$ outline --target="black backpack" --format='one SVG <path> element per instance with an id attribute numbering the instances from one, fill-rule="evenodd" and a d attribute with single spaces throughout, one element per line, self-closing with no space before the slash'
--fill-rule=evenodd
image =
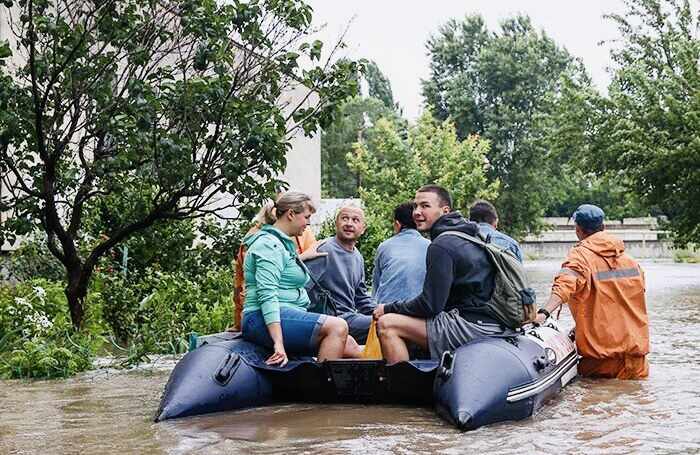
<path id="1" fill-rule="evenodd" d="M 439 235 L 453 235 L 483 247 L 495 271 L 494 290 L 490 300 L 487 305 L 500 322 L 511 329 L 516 329 L 535 316 L 536 308 L 535 309 L 536 298 L 535 291 L 530 286 L 524 267 L 516 257 L 510 252 L 491 243 L 486 242 L 479 238 L 457 231 L 446 231 Z"/>

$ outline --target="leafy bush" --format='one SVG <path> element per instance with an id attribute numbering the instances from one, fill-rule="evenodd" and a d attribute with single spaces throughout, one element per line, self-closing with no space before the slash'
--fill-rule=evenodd
<path id="1" fill-rule="evenodd" d="M 226 268 L 208 272 L 196 282 L 190 280 L 179 274 L 164 274 L 156 272 L 148 277 L 141 285 L 142 289 L 151 291 L 140 302 L 136 322 L 139 337 L 154 347 L 153 352 L 168 353 L 182 352 L 186 350 L 188 334 L 193 331 L 204 333 L 219 332 L 225 330 L 232 321 L 231 301 L 232 281 L 230 272 Z"/>
<path id="2" fill-rule="evenodd" d="M 1 357 L 0 371 L 4 377 L 15 379 L 24 378 L 57 378 L 70 376 L 90 368 L 92 364 L 91 359 L 90 341 L 81 341 L 78 345 L 74 340 L 69 340 L 70 344 L 54 339 L 32 339 L 23 341 L 20 345 L 7 354 Z"/>
<path id="3" fill-rule="evenodd" d="M 194 280 L 182 273 L 167 273 L 148 269 L 143 277 L 137 281 L 130 280 L 117 273 L 107 274 L 103 273 L 95 278 L 91 298 L 101 306 L 104 323 L 114 337 L 117 344 L 128 352 L 125 364 L 132 364 L 145 359 L 149 353 L 161 353 L 174 354 L 186 351 L 189 332 L 209 333 L 220 332 L 230 326 L 232 319 L 231 294 L 233 288 L 230 268 L 217 268 L 205 272 Z"/>
<path id="4" fill-rule="evenodd" d="M 700 247 L 695 244 L 690 243 L 683 249 L 678 249 L 674 250 L 673 255 L 674 262 L 685 263 L 700 263 Z"/>
<path id="5" fill-rule="evenodd" d="M 31 378 L 36 377 L 51 378 L 68 376 L 90 368 L 92 353 L 97 347 L 98 341 L 86 332 L 77 335 L 73 330 L 67 310 L 66 299 L 61 284 L 41 279 L 36 279 L 11 287 L 0 287 L 0 376 L 11 378 Z"/>
<path id="6" fill-rule="evenodd" d="M 57 281 L 65 278 L 65 270 L 63 266 L 48 250 L 45 237 L 38 234 L 35 236 L 31 236 L 23 240 L 19 248 L 8 255 L 3 257 L 1 261 L 3 266 L 6 271 L 6 278 L 15 281 L 23 281 L 38 278 L 43 278 L 48 280 Z"/>
<path id="7" fill-rule="evenodd" d="M 121 249 L 105 257 L 94 274 L 85 303 L 86 313 L 82 330 L 75 333 L 70 320 L 60 264 L 53 268 L 55 261 L 41 241 L 28 242 L 7 260 L 20 266 L 12 269 L 20 281 L 15 285 L 0 286 L 0 376 L 11 378 L 52 378 L 69 376 L 89 368 L 93 357 L 107 353 L 126 356 L 123 365 L 128 366 L 145 359 L 152 353 L 181 353 L 187 349 L 187 339 L 190 332 L 209 333 L 224 331 L 232 321 L 231 297 L 232 281 L 230 262 L 244 224 L 232 223 L 226 226 L 206 221 L 195 230 L 192 224 L 172 225 L 127 242 L 128 250 Z M 104 351 L 112 345 L 116 350 Z M 38 267 L 43 261 L 45 269 Z"/>

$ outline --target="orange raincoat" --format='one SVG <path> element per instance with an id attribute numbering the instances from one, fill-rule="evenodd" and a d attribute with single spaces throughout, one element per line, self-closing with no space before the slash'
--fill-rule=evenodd
<path id="1" fill-rule="evenodd" d="M 602 230 L 577 243 L 570 252 L 560 271 L 555 278 L 552 293 L 568 303 L 576 324 L 576 342 L 579 354 L 583 357 L 578 371 L 583 375 L 630 379 L 648 376 L 648 364 L 645 357 L 649 350 L 648 318 L 646 309 L 644 273 L 636 261 L 624 253 L 624 242 Z"/>
<path id="2" fill-rule="evenodd" d="M 234 290 L 232 298 L 233 302 L 233 326 L 229 330 L 241 331 L 241 316 L 243 305 L 245 298 L 244 280 L 243 269 L 243 262 L 245 258 L 245 247 L 242 242 L 235 257 L 234 272 Z M 307 226 L 302 235 L 294 237 L 297 248 L 297 253 L 300 254 L 312 247 L 316 241 L 313 231 Z M 250 235 L 260 229 L 260 226 L 256 224 L 246 235 Z"/>

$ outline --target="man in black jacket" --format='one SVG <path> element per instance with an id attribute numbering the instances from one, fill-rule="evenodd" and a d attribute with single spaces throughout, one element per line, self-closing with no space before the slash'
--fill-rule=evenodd
<path id="1" fill-rule="evenodd" d="M 473 236 L 478 236 L 478 225 L 468 221 L 458 212 L 451 211 L 452 202 L 448 191 L 436 185 L 426 185 L 417 191 L 415 199 L 416 207 L 413 214 L 418 230 L 424 232 L 429 232 L 432 242 L 428 248 L 426 260 L 427 268 L 422 294 L 410 300 L 379 304 L 374 312 L 383 354 L 389 364 L 410 359 L 406 342 L 412 342 L 430 351 L 431 358 L 439 358 L 445 350 L 453 350 L 471 340 L 479 337 L 502 333 L 504 329 L 486 305 L 494 290 L 494 270 L 483 247 L 446 232 L 457 231 Z"/>

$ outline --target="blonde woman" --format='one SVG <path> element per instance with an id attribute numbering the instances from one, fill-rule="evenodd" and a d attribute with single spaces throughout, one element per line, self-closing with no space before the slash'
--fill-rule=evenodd
<path id="1" fill-rule="evenodd" d="M 309 277 L 297 260 L 297 248 L 292 237 L 302 234 L 309 224 L 310 217 L 315 211 L 311 198 L 303 193 L 290 191 L 280 195 L 275 203 L 270 202 L 262 210 L 258 220 L 262 223 L 260 230 L 247 236 L 244 240 L 247 250 L 243 266 L 246 294 L 243 308 L 242 333 L 245 340 L 273 349 L 273 353 L 265 362 L 270 365 L 277 364 L 284 366 L 288 360 L 288 353 L 300 355 L 316 355 L 319 361 L 342 358 L 348 342 L 348 327 L 345 321 L 336 317 L 305 311 L 310 302 L 304 286 Z M 357 352 L 356 343 L 353 342 L 352 354 Z M 305 254 L 319 254 L 313 249 Z"/>

